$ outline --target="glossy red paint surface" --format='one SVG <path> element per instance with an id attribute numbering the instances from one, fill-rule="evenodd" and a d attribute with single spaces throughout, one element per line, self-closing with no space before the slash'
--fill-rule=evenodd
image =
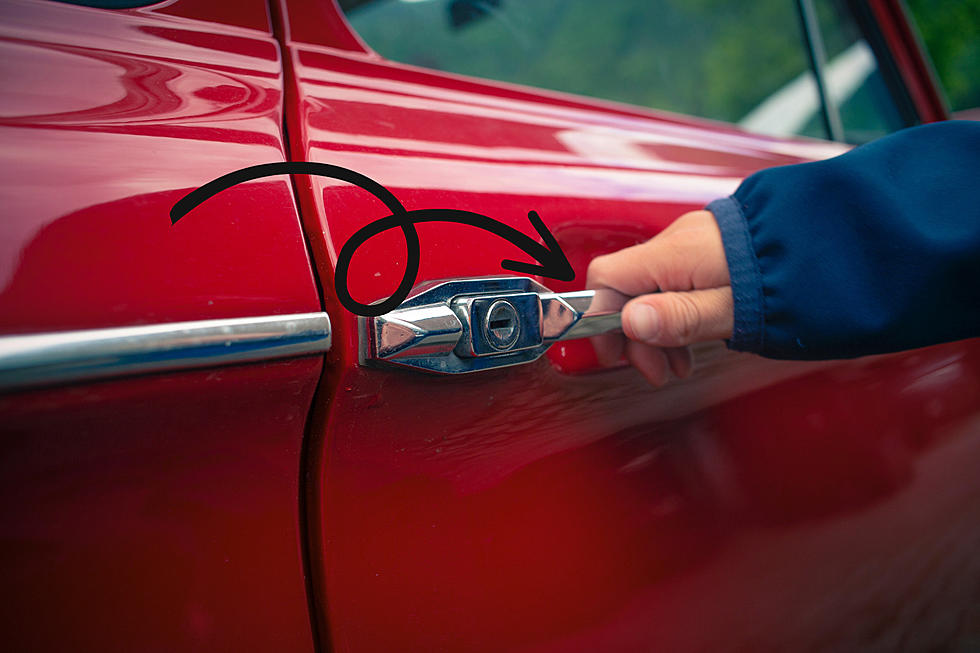
<path id="1" fill-rule="evenodd" d="M 226 26 L 241 27 L 271 34 L 268 6 L 264 2 L 252 0 L 229 2 L 217 2 L 213 0 L 178 0 L 180 1 L 158 3 L 147 8 L 131 10 L 138 13 L 149 12 L 155 15 L 170 15 Z"/>
<path id="2" fill-rule="evenodd" d="M 0 200 L 5 215 L 0 234 L 0 334 L 317 311 L 320 305 L 290 185 L 286 178 L 272 178 L 223 192 L 171 227 L 169 207 L 187 192 L 221 175 L 250 164 L 285 160 L 281 126 L 282 79 L 279 55 L 263 0 L 229 3 L 207 0 L 182 0 L 137 10 L 109 11 L 44 1 L 9 1 L 0 5 Z M 303 563 L 299 484 L 305 425 L 323 358 L 311 358 L 112 380 L 0 396 L 0 582 L 5 594 L 0 626 L 5 650 L 142 651 L 313 651 Z"/>
<path id="3" fill-rule="evenodd" d="M 6 651 L 312 651 L 298 523 L 299 467 L 305 421 L 322 362 L 318 357 L 279 362 L 145 377 L 0 396 L 0 525 L 0 585 L 5 589 L 0 623 Z"/>
<path id="4" fill-rule="evenodd" d="M 980 357 L 975 343 L 920 352 L 913 358 L 899 357 L 824 367 L 744 360 L 704 366 L 692 380 L 651 392 L 629 371 L 568 378 L 541 362 L 523 370 L 504 371 L 467 379 L 408 379 L 381 372 L 353 371 L 345 375 L 324 429 L 320 505 L 328 620 L 335 648 L 349 651 L 832 650 L 950 647 L 971 639 L 969 612 L 976 599 L 980 451 Z"/>
<path id="5" fill-rule="evenodd" d="M 119 380 L 0 396 L 0 577 L 8 597 L 1 621 L 6 647 L 18 650 L 207 650 L 468 651 L 936 649 L 975 641 L 980 521 L 980 343 L 969 341 L 896 356 L 827 364 L 776 363 L 704 347 L 694 378 L 652 391 L 629 369 L 578 375 L 594 365 L 585 343 L 565 343 L 531 366 L 448 379 L 358 368 L 354 322 L 332 295 L 332 268 L 338 248 L 358 227 L 385 213 L 378 202 L 340 184 L 295 180 L 335 334 L 325 368 L 317 358 Z M 730 191 L 753 169 L 835 154 L 839 146 L 758 138 L 705 121 L 419 70 L 385 62 L 365 49 L 330 2 L 287 0 L 274 7 L 278 38 L 294 38 L 282 63 L 262 1 L 183 0 L 120 13 L 22 0 L 0 6 L 0 65 L 7 92 L 0 94 L 0 191 L 6 218 L 0 241 L 0 334 L 317 310 L 319 304 L 288 179 L 277 177 L 223 192 L 172 228 L 166 213 L 183 193 L 232 169 L 284 159 L 280 111 L 286 102 L 291 158 L 343 164 L 385 183 L 409 208 L 446 207 L 475 210 L 530 232 L 525 213 L 536 209 L 558 237 L 579 275 L 574 283 L 545 282 L 555 290 L 580 288 L 591 257 L 650 237 L 682 212 Z M 500 273 L 499 260 L 521 255 L 510 246 L 466 226 L 420 225 L 423 253 L 420 280 Z M 393 232 L 365 244 L 351 268 L 351 290 L 361 302 L 385 297 L 402 278 L 404 245 Z M 312 597 L 306 594 L 302 538 L 312 547 Z M 312 399 L 313 412 L 304 460 L 304 432 Z M 321 640 L 314 643 L 307 600 Z"/>
<path id="6" fill-rule="evenodd" d="M 276 42 L 264 31 L 160 14 L 151 9 L 114 12 L 38 0 L 12 0 L 0 6 L 0 69 L 6 91 L 0 95 L 0 196 L 6 218 L 0 243 L 0 334 L 312 311 L 319 306 L 288 179 L 272 178 L 229 189 L 171 227 L 168 209 L 185 193 L 225 173 L 253 164 L 284 160 L 281 130 L 281 68 Z M 266 11 L 262 0 L 237 3 L 244 17 Z M 189 13 L 199 12 L 223 2 L 189 2 Z"/>
<path id="7" fill-rule="evenodd" d="M 980 544 L 980 342 L 969 341 L 902 355 L 823 364 L 775 362 L 704 347 L 694 376 L 654 391 L 628 368 L 584 375 L 568 373 L 591 365 L 583 343 L 560 344 L 534 364 L 462 377 L 441 378 L 357 367 L 355 322 L 331 294 L 335 254 L 353 231 L 386 213 L 378 201 L 339 183 L 305 179 L 298 184 L 302 211 L 335 328 L 335 343 L 314 413 L 308 501 L 316 614 L 334 651 L 649 651 L 930 649 L 974 640 L 969 619 L 980 574 L 974 554 Z M 555 234 L 579 275 L 573 283 L 544 282 L 556 291 L 582 287 L 589 259 L 650 237 L 683 212 L 734 190 L 741 178 L 758 168 L 833 155 L 838 145 L 759 138 L 708 122 L 444 74 L 383 61 L 375 55 L 301 41 L 291 26 L 312 14 L 302 0 L 282 0 L 287 56 L 287 113 L 293 158 L 344 165 L 382 182 L 410 209 L 436 207 L 474 210 L 530 232 L 525 212 L 536 209 Z M 521 256 L 510 245 L 460 225 L 421 224 L 422 260 L 418 281 L 500 273 L 499 260 Z M 351 266 L 350 288 L 364 302 L 386 297 L 402 278 L 404 246 L 397 234 L 388 232 L 363 245 Z"/>

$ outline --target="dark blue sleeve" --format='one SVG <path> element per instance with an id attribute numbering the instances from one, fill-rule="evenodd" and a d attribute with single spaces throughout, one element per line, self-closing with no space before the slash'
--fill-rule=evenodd
<path id="1" fill-rule="evenodd" d="M 847 358 L 908 349 L 980 335 L 980 122 L 952 121 L 906 129 L 825 161 L 766 169 L 747 178 L 732 196 L 709 204 L 721 230 L 735 299 L 734 331 L 728 347 L 774 358 L 799 359 Z"/>

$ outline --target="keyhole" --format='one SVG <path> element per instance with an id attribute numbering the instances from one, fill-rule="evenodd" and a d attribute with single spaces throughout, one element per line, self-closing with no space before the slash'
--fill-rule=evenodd
<path id="1" fill-rule="evenodd" d="M 499 350 L 506 350 L 515 344 L 519 334 L 519 319 L 516 309 L 509 301 L 499 300 L 492 304 L 487 314 L 485 325 L 485 331 L 487 340 L 492 347 Z"/>

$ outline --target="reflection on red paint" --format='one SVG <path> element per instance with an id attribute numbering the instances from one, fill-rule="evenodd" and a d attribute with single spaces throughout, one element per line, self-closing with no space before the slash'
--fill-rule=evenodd
<path id="1" fill-rule="evenodd" d="M 591 377 L 577 381 L 578 393 L 543 363 L 529 375 L 502 371 L 472 382 L 351 372 L 326 423 L 318 512 L 322 517 L 323 570 L 332 632 L 352 650 L 632 650 L 626 643 L 675 650 L 735 650 L 752 644 L 801 650 L 838 629 L 846 614 L 829 609 L 801 628 L 722 636 L 729 608 L 760 624 L 777 624 L 820 603 L 837 601 L 838 584 L 821 585 L 820 576 L 833 569 L 874 578 L 876 596 L 909 593 L 903 557 L 881 559 L 875 551 L 904 551 L 897 541 L 936 519 L 959 525 L 950 560 L 918 560 L 937 578 L 955 577 L 965 555 L 980 545 L 980 521 L 962 521 L 980 489 L 972 470 L 980 456 L 977 408 L 980 403 L 980 350 L 975 342 L 922 350 L 913 363 L 896 355 L 860 365 L 798 366 L 794 378 L 718 401 L 707 392 L 704 377 L 659 393 L 636 390 L 630 371 Z M 916 388 L 938 372 L 955 398 L 936 408 Z M 907 638 L 921 625 L 920 616 L 887 616 L 890 632 Z M 946 471 L 958 488 L 953 497 L 935 491 L 936 479 Z M 745 546 L 753 554 L 767 550 L 768 565 L 742 559 Z M 788 364 L 768 361 L 757 373 L 779 374 Z M 924 423 L 940 439 L 923 443 L 920 428 Z M 943 604 L 960 620 L 964 605 L 955 601 Z M 691 628 L 701 610 L 716 619 Z M 923 600 L 941 601 L 936 589 L 923 589 Z M 533 380 L 520 395 L 515 392 L 517 378 Z M 785 583 L 799 583 L 808 590 L 795 595 Z M 959 465 L 948 466 L 950 455 L 966 457 Z M 751 607 L 737 608 L 750 595 Z"/>
<path id="2" fill-rule="evenodd" d="M 0 4 L 0 64 L 6 90 L 0 97 L 0 203 L 4 211 L 0 251 L 0 334 L 317 311 L 320 307 L 288 179 L 278 178 L 232 190 L 203 206 L 176 229 L 170 225 L 169 207 L 189 189 L 244 165 L 285 159 L 280 120 L 281 67 L 262 1 L 181 0 L 136 10 L 110 11 L 53 2 L 13 0 Z M 323 362 L 319 357 L 73 385 L 0 396 L 0 580 L 6 594 L 0 622 L 5 650 L 173 651 L 178 650 L 313 651 L 301 547 L 299 504 L 300 463 L 305 421 Z M 199 19 L 227 15 L 233 5 L 231 27 Z"/>
<path id="3" fill-rule="evenodd" d="M 719 343 L 698 350 L 696 375 L 654 391 L 631 369 L 597 371 L 587 344 L 560 343 L 534 364 L 450 379 L 358 368 L 356 324 L 341 314 L 311 440 L 313 575 L 321 627 L 338 651 L 806 651 L 948 647 L 970 638 L 966 613 L 975 602 L 980 498 L 980 342 L 970 341 L 897 356 L 823 364 L 768 361 L 725 351 Z M 693 119 L 545 93 L 392 63 L 362 52 L 343 30 L 312 35 L 309 26 L 326 5 L 283 0 L 293 87 L 286 88 L 292 157 L 352 167 L 389 187 L 409 209 L 448 206 L 490 215 L 527 232 L 526 210 L 535 209 L 555 234 L 577 274 L 575 283 L 544 282 L 555 291 L 580 289 L 590 258 L 650 238 L 678 216 L 734 189 L 740 179 L 761 167 L 830 156 L 841 151 L 840 145 L 762 138 Z M 351 234 L 385 210 L 356 190 L 314 180 L 298 184 L 305 223 L 321 278 L 331 281 L 336 252 Z M 499 260 L 519 255 L 507 244 L 455 225 L 420 225 L 423 254 L 419 281 L 499 273 Z M 402 239 L 379 237 L 359 249 L 350 278 L 350 290 L 361 302 L 386 297 L 401 277 Z"/>
<path id="4" fill-rule="evenodd" d="M 319 307 L 288 178 L 279 178 L 232 189 L 204 205 L 176 229 L 169 222 L 169 207 L 186 191 L 247 164 L 284 160 L 279 117 L 281 94 L 277 49 L 270 36 L 242 29 L 158 15 L 150 10 L 110 12 L 56 3 L 9 2 L 2 10 L 0 49 L 11 91 L 0 97 L 0 135 L 5 145 L 0 157 L 0 191 L 7 216 L 0 244 L 0 332 L 14 333 L 311 311 Z M 264 2 L 247 2 L 240 7 L 243 16 L 256 7 L 264 15 Z"/>

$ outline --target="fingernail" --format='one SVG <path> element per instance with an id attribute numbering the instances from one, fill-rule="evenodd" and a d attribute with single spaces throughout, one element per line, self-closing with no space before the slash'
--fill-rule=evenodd
<path id="1" fill-rule="evenodd" d="M 639 304 L 630 311 L 629 321 L 633 337 L 638 340 L 647 341 L 654 339 L 659 335 L 660 323 L 660 319 L 656 310 L 652 307 L 646 304 Z"/>

